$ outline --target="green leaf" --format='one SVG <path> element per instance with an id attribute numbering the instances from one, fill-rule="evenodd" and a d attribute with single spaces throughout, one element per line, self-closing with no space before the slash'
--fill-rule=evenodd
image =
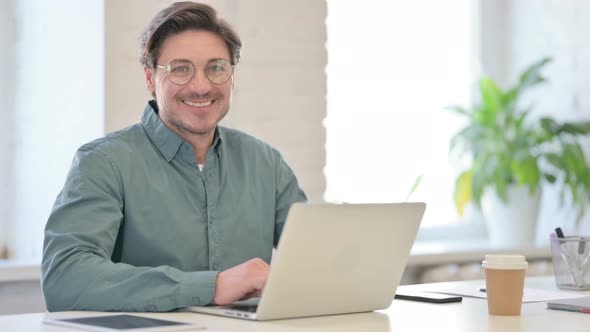
<path id="1" fill-rule="evenodd" d="M 508 203 L 507 183 L 504 180 L 502 175 L 499 175 L 495 180 L 496 187 L 496 191 L 498 195 L 504 203 Z"/>
<path id="2" fill-rule="evenodd" d="M 464 209 L 466 205 L 472 198 L 472 171 L 468 170 L 461 173 L 458 177 L 455 184 L 454 202 L 457 209 L 458 213 L 461 217 L 464 215 Z"/>
<path id="3" fill-rule="evenodd" d="M 451 139 L 450 150 L 455 150 L 458 145 L 462 144 L 466 147 L 471 147 L 475 141 L 476 143 L 480 135 L 480 128 L 474 125 L 470 125 L 465 127 Z"/>
<path id="4" fill-rule="evenodd" d="M 502 103 L 507 107 L 511 107 L 516 103 L 518 95 L 519 90 L 516 87 L 511 89 L 504 94 L 502 98 Z"/>
<path id="5" fill-rule="evenodd" d="M 495 120 L 497 114 L 501 112 L 503 108 L 502 102 L 503 94 L 499 87 L 489 78 L 483 78 L 479 80 L 479 84 L 484 110 L 487 120 Z"/>
<path id="6" fill-rule="evenodd" d="M 536 188 L 537 183 L 540 181 L 541 175 L 537 162 L 537 158 L 530 156 L 520 161 L 513 161 L 511 167 L 517 181 L 518 185 L 529 185 L 533 193 Z"/>
<path id="7" fill-rule="evenodd" d="M 581 123 L 565 123 L 560 126 L 559 127 L 557 131 L 560 134 L 565 133 L 573 135 L 586 135 L 590 133 L 590 122 L 583 122 Z"/>
<path id="8" fill-rule="evenodd" d="M 444 108 L 445 110 L 449 110 L 459 114 L 462 115 L 464 115 L 470 117 L 472 116 L 471 112 L 460 106 L 455 105 L 451 105 Z"/>
<path id="9" fill-rule="evenodd" d="M 577 144 L 565 144 L 563 154 L 563 159 L 565 167 L 568 171 L 575 175 L 579 178 L 580 174 L 586 171 L 586 165 L 583 151 L 582 151 L 580 146 Z"/>
<path id="10" fill-rule="evenodd" d="M 530 66 L 521 74 L 518 88 L 521 92 L 526 89 L 541 83 L 545 81 L 543 77 L 540 74 L 541 69 L 546 65 L 551 62 L 552 62 L 552 58 L 548 57 L 545 57 Z"/>
<path id="11" fill-rule="evenodd" d="M 523 111 L 521 115 L 518 117 L 517 118 L 514 124 L 515 128 L 518 130 L 522 129 L 523 124 L 525 120 L 529 113 L 529 111 Z"/>
<path id="12" fill-rule="evenodd" d="M 567 186 L 570 188 L 570 192 L 572 193 L 572 201 L 575 203 L 579 202 L 579 195 L 577 187 L 571 178 L 568 178 L 566 181 Z"/>
<path id="13" fill-rule="evenodd" d="M 411 194 L 413 194 L 419 185 L 421 181 L 423 175 L 419 175 L 415 180 L 413 184 L 406 197 L 406 201 L 408 201 Z"/>
<path id="14" fill-rule="evenodd" d="M 562 160 L 561 156 L 555 153 L 545 153 L 543 156 L 548 162 L 556 168 L 561 170 L 562 169 L 565 167 L 564 163 Z"/>
<path id="15" fill-rule="evenodd" d="M 551 133 L 555 133 L 559 130 L 559 126 L 555 120 L 551 118 L 547 117 L 544 117 L 540 119 L 541 126 L 546 132 Z"/>
<path id="16" fill-rule="evenodd" d="M 557 177 L 551 174 L 544 174 L 544 177 L 549 183 L 554 184 L 557 178 L 555 178 Z"/>

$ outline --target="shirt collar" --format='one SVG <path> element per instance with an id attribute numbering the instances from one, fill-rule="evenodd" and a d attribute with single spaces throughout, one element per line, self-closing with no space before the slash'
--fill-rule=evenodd
<path id="1" fill-rule="evenodd" d="M 149 137 L 166 159 L 168 163 L 175 157 L 184 141 L 181 137 L 165 125 L 159 117 L 158 114 L 158 107 L 155 100 L 150 100 L 146 106 L 141 121 L 142 125 Z M 212 145 L 216 151 L 219 149 L 223 140 L 223 132 L 218 125 L 215 129 L 214 137 Z M 187 141 L 185 144 L 189 144 Z"/>

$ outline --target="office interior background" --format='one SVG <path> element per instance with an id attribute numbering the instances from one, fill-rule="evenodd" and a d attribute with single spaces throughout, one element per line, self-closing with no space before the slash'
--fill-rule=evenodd
<path id="1" fill-rule="evenodd" d="M 544 56 L 553 56 L 554 62 L 543 71 L 550 82 L 534 91 L 535 116 L 549 114 L 560 120 L 590 120 L 590 42 L 585 32 L 590 30 L 590 2 L 581 0 L 458 0 L 446 1 L 246 0 L 206 0 L 237 28 L 244 42 L 243 58 L 236 70 L 236 89 L 230 113 L 222 124 L 253 134 L 279 149 L 291 164 L 311 202 L 375 202 L 424 201 L 429 205 L 417 241 L 456 242 L 487 238 L 482 216 L 473 208 L 463 219 L 456 213 L 452 197 L 455 178 L 463 161 L 449 154 L 449 140 L 461 126 L 461 119 L 443 108 L 449 105 L 468 105 L 476 98 L 475 81 L 487 74 L 504 87 L 511 85 L 526 66 Z M 3 257 L 15 261 L 40 262 L 44 225 L 79 145 L 137 122 L 149 97 L 138 60 L 138 35 L 155 13 L 173 1 L 155 0 L 53 0 L 0 0 L 0 108 L 3 119 L 0 123 L 0 245 Z M 556 188 L 544 186 L 536 242 L 546 245 L 548 233 L 557 226 L 570 225 L 574 214 L 560 207 Z M 584 216 L 579 231 L 590 233 L 589 214 Z M 415 192 L 407 196 L 416 178 L 423 178 Z M 586 155 L 590 154 L 590 145 L 585 144 Z"/>

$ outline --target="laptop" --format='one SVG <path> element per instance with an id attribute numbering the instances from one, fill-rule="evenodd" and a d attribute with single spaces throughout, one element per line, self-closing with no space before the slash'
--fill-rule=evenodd
<path id="1" fill-rule="evenodd" d="M 239 302 L 226 306 L 186 307 L 188 311 L 232 317 L 259 321 L 303 317 L 366 312 L 388 308 L 393 300 L 426 207 L 425 203 L 361 204 L 317 204 L 295 203 L 289 210 L 285 227 L 272 262 L 270 274 L 261 298 L 257 302 Z"/>

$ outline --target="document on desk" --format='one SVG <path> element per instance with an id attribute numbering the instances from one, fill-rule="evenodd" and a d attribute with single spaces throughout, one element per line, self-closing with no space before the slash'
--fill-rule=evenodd
<path id="1" fill-rule="evenodd" d="M 542 302 L 555 300 L 577 298 L 587 296 L 587 295 L 578 294 L 566 292 L 545 290 L 530 288 L 524 288 L 523 297 L 523 303 Z M 459 287 L 444 288 L 433 290 L 423 290 L 428 292 L 462 296 L 466 297 L 483 298 L 483 299 L 487 298 L 487 294 L 478 287 L 457 286 Z"/>

